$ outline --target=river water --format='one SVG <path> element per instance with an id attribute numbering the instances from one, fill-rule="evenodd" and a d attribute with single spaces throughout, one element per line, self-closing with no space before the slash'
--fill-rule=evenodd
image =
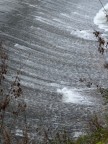
<path id="1" fill-rule="evenodd" d="M 20 77 L 22 85 L 24 89 L 24 98 L 28 106 L 28 122 L 35 127 L 43 127 L 51 129 L 53 132 L 57 130 L 66 129 L 69 133 L 76 132 L 82 132 L 85 127 L 85 124 L 88 118 L 93 111 L 101 111 L 102 106 L 101 97 L 97 92 L 96 85 L 107 86 L 107 82 L 108 78 L 107 69 L 104 69 L 104 59 L 102 55 L 98 53 L 97 48 L 97 41 L 93 34 L 93 29 L 99 29 L 93 22 L 94 17 L 102 7 L 98 0 L 92 0 L 94 1 L 86 0 L 28 0 L 0 0 L 0 39 L 5 40 L 5 44 L 8 48 L 9 60 L 8 66 L 9 65 L 10 72 L 7 77 L 7 81 L 12 81 L 14 76 L 16 75 L 16 71 L 20 69 L 22 73 Z M 83 82 L 80 82 L 81 77 L 87 80 Z M 107 0 L 103 0 L 104 6 L 107 2 Z M 94 83 L 90 86 L 90 82 Z"/>

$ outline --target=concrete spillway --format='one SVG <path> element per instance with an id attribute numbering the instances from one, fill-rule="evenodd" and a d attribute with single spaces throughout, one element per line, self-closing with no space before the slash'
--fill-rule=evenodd
<path id="1" fill-rule="evenodd" d="M 103 57 L 98 53 L 97 48 L 97 44 L 96 39 L 93 34 L 93 28 L 97 28 L 92 21 L 94 17 L 101 7 L 100 3 L 96 0 L 92 1 L 88 0 L 34 0 L 3 0 L 5 1 L 0 0 L 0 39 L 5 40 L 5 44 L 8 48 L 9 60 L 9 64 L 8 62 L 10 72 L 7 77 L 7 81 L 12 81 L 16 73 L 16 71 L 20 69 L 22 73 L 21 76 L 21 82 L 24 89 L 24 97 L 26 102 L 27 102 L 30 113 L 28 113 L 28 120 L 33 126 L 36 125 L 47 127 L 54 130 L 65 128 L 71 132 L 80 131 L 86 126 L 84 124 L 87 119 L 89 113 L 95 110 L 100 111 L 102 106 L 101 101 L 100 95 L 98 96 L 94 83 L 91 88 L 87 88 L 87 82 L 91 81 L 95 83 L 103 86 L 107 86 L 107 82 L 108 78 L 107 74 L 107 70 L 103 68 Z M 83 83 L 79 82 L 80 78 L 85 78 L 87 81 Z M 103 4 L 107 4 L 107 0 L 103 0 Z M 83 123 L 83 126 L 80 124 Z"/>

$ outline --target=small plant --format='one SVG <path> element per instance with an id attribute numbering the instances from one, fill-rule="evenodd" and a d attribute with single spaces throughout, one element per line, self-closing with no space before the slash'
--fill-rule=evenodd
<path id="1" fill-rule="evenodd" d="M 10 144 L 14 143 L 23 144 L 27 144 L 29 143 L 29 139 L 27 129 L 26 117 L 25 115 L 26 107 L 27 107 L 25 102 L 22 100 L 20 100 L 20 97 L 22 97 L 23 91 L 21 86 L 20 79 L 19 74 L 20 76 L 20 71 L 18 72 L 17 73 L 15 78 L 13 82 L 12 82 L 10 87 L 8 91 L 7 90 L 6 91 L 3 83 L 5 82 L 6 75 L 8 71 L 8 56 L 6 52 L 6 50 L 3 44 L 3 42 L 1 42 L 0 45 L 0 80 L 0 144 Z M 16 120 L 17 122 L 20 115 L 21 114 L 23 114 L 24 118 L 24 122 L 23 127 L 24 125 L 23 133 L 23 137 L 21 139 L 17 139 L 17 137 L 15 133 L 12 132 L 15 131 L 16 124 Z M 7 117 L 9 115 L 9 118 L 11 114 L 11 117 L 9 123 Z"/>

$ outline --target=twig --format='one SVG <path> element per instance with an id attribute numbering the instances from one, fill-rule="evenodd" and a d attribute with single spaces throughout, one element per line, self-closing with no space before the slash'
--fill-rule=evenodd
<path id="1" fill-rule="evenodd" d="M 102 4 L 101 0 L 98 1 L 101 3 L 101 4 L 105 12 L 105 13 L 107 17 L 107 12 L 105 8 L 104 7 L 103 2 Z"/>

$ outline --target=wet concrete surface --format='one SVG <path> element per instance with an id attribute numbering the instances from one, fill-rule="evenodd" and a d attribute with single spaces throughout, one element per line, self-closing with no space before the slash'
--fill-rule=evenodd
<path id="1" fill-rule="evenodd" d="M 0 0 L 0 39 L 5 41 L 5 45 L 8 49 L 9 59 L 8 66 L 9 64 L 9 72 L 7 77 L 7 81 L 13 81 L 13 77 L 16 75 L 16 71 L 19 70 L 22 72 L 20 77 L 24 93 L 24 98 L 28 106 L 27 115 L 27 120 L 32 126 L 36 126 L 48 128 L 54 131 L 65 129 L 69 131 L 70 133 L 78 131 L 82 131 L 87 127 L 85 126 L 93 111 L 101 112 L 103 107 L 102 99 L 100 95 L 96 89 L 96 84 L 103 86 L 107 86 L 107 82 L 108 78 L 107 73 L 107 69 L 104 69 L 103 64 L 103 56 L 100 55 L 97 50 L 97 44 L 96 40 L 86 39 L 79 36 L 80 33 L 75 34 L 76 31 L 84 30 L 88 30 L 93 31 L 92 27 L 97 28 L 93 23 L 93 19 L 96 14 L 101 7 L 100 3 L 96 0 L 92 1 L 86 0 L 61 0 L 63 1 L 55 0 L 56 1 L 50 0 L 24 0 L 26 1 L 18 0 L 8 0 L 2 1 Z M 62 89 L 65 88 L 70 91 L 75 91 L 87 99 L 90 98 L 87 102 L 91 101 L 89 105 L 85 103 L 81 102 L 81 104 L 72 102 L 73 101 L 66 103 L 63 99 L 64 93 L 63 93 Z M 87 82 L 93 82 L 93 85 L 89 88 L 87 86 Z M 84 78 L 88 81 L 84 82 L 79 82 L 80 78 Z M 102 4 L 106 4 L 108 2 L 104 0 Z M 59 93 L 58 90 L 62 90 L 62 93 Z M 72 97 L 71 92 L 69 97 Z"/>

